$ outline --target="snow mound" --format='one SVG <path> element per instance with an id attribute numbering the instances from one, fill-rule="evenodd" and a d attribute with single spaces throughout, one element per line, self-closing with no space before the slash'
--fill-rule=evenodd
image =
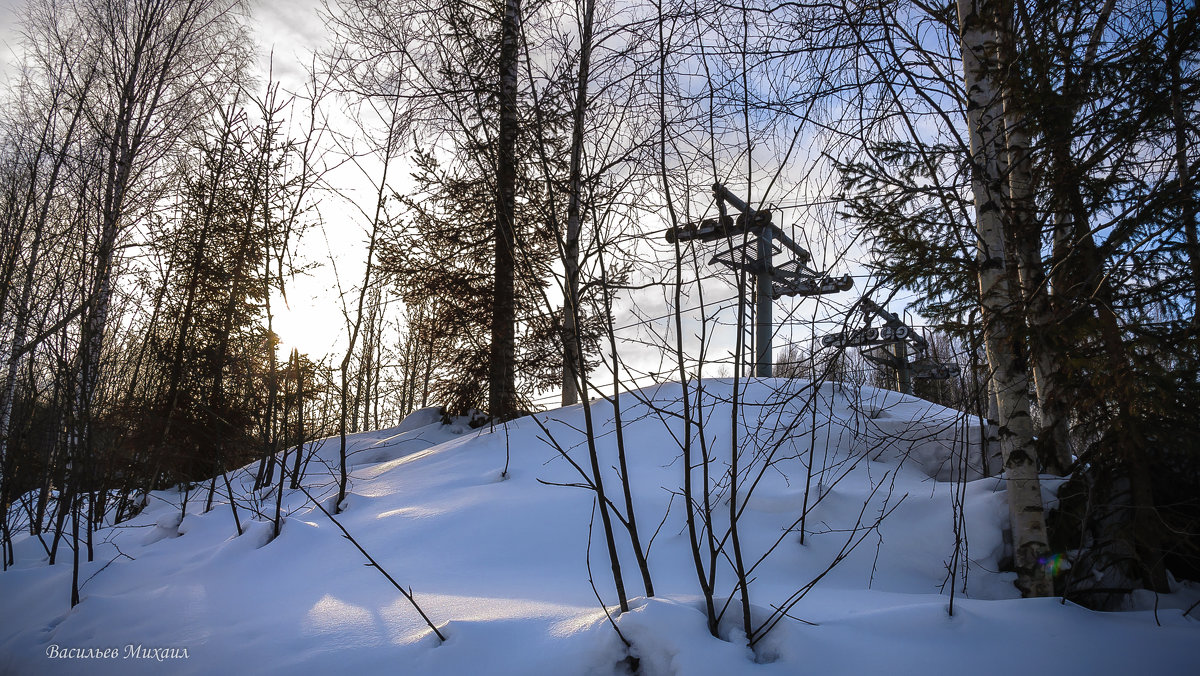
<path id="1" fill-rule="evenodd" d="M 985 477 L 973 419 L 917 399 L 869 388 L 779 380 L 706 380 L 656 385 L 608 400 L 535 414 L 494 428 L 442 423 L 433 409 L 419 411 L 392 429 L 349 436 L 350 492 L 335 525 L 308 496 L 333 509 L 340 439 L 313 441 L 304 490 L 284 490 L 281 533 L 274 536 L 274 493 L 253 489 L 257 463 L 228 474 L 233 496 L 219 489 L 208 512 L 203 487 L 156 492 L 138 517 L 94 533 L 94 561 L 80 557 L 81 604 L 70 609 L 71 556 L 64 543 L 51 567 L 41 540 L 26 533 L 15 537 L 16 565 L 0 575 L 0 674 L 254 673 L 565 674 L 723 675 L 737 673 L 1013 673 L 999 646 L 1020 645 L 1021 658 L 1053 672 L 1184 673 L 1193 666 L 1200 625 L 1172 601 L 1153 611 L 1101 616 L 1054 600 L 1019 600 L 1010 573 L 999 572 L 1007 517 L 1003 480 Z M 739 542 L 750 574 L 749 601 L 756 627 L 773 616 L 780 621 L 751 650 L 740 623 L 742 603 L 727 551 L 715 556 L 714 597 L 719 609 L 731 598 L 714 638 L 708 631 L 682 496 L 685 448 L 692 460 L 692 482 L 711 491 L 693 496 L 697 533 L 710 529 L 725 543 L 731 512 L 738 514 Z M 582 487 L 593 446 L 609 500 L 622 515 L 628 513 L 620 478 L 626 476 L 655 594 L 648 598 L 627 533 L 618 520 L 613 537 L 631 610 L 618 614 L 616 589 L 593 491 Z M 406 590 L 445 637 L 444 644 L 380 568 Z M 730 468 L 737 452 L 738 500 L 730 499 Z M 112 648 L 117 658 L 82 657 L 78 650 Z M 177 649 L 170 657 L 137 657 L 139 649 Z M 378 570 L 343 536 L 342 527 L 374 558 Z M 626 462 L 618 456 L 617 403 Z M 961 516 L 964 540 L 955 538 L 956 516 Z"/>
<path id="2" fill-rule="evenodd" d="M 419 409 L 411 413 L 402 420 L 392 431 L 397 434 L 410 431 L 431 425 L 440 424 L 445 415 L 445 408 L 435 406 Z"/>

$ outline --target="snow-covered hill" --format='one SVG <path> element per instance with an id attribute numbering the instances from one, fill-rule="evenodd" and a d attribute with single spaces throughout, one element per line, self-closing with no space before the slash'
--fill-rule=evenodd
<path id="1" fill-rule="evenodd" d="M 625 531 L 615 533 L 632 610 L 613 619 L 632 647 L 624 648 L 589 584 L 588 550 L 595 587 L 615 614 L 616 596 L 599 518 L 593 522 L 593 491 L 575 486 L 582 478 L 558 449 L 588 468 L 583 406 L 536 414 L 493 429 L 444 424 L 425 410 L 395 428 L 351 437 L 352 488 L 337 519 L 393 578 L 406 587 L 448 640 L 441 644 L 411 605 L 301 491 L 285 491 L 283 532 L 272 540 L 273 494 L 253 491 L 253 465 L 230 475 L 244 534 L 238 537 L 222 481 L 211 511 L 204 512 L 207 485 L 193 488 L 183 518 L 182 491 L 158 491 L 135 519 L 97 532 L 96 560 L 82 567 L 82 602 L 70 610 L 70 556 L 51 567 L 37 538 L 17 536 L 17 566 L 0 575 L 0 674 L 112 673 L 271 674 L 616 674 L 628 668 L 631 652 L 643 674 L 1014 674 L 1033 668 L 1050 673 L 1195 673 L 1200 622 L 1182 613 L 1200 594 L 1190 586 L 1159 600 L 1157 612 L 1095 613 L 1053 599 L 1021 600 L 1001 567 L 1007 510 L 1002 481 L 984 475 L 974 421 L 923 401 L 874 389 L 768 380 L 743 383 L 737 429 L 745 504 L 739 538 L 748 565 L 755 562 L 750 590 L 756 623 L 819 578 L 753 652 L 745 644 L 736 600 L 724 617 L 721 640 L 708 635 L 681 499 L 684 427 L 679 384 L 660 385 L 623 396 L 621 413 L 635 508 L 657 595 L 647 599 Z M 705 422 L 703 443 L 713 458 L 714 529 L 728 526 L 727 475 L 733 429 L 731 381 L 707 380 L 690 415 Z M 591 407 L 607 490 L 622 510 L 612 405 L 598 400 Z M 304 487 L 332 511 L 336 486 L 337 442 L 317 442 Z M 715 588 L 719 603 L 736 592 L 729 564 L 722 559 Z M 957 555 L 954 523 L 962 513 L 966 548 Z M 690 426 L 697 458 L 702 440 Z M 807 505 L 802 544 L 798 522 Z"/>

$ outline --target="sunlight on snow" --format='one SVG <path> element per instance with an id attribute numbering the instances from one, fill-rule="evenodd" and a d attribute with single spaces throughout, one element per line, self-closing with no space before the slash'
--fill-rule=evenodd
<path id="1" fill-rule="evenodd" d="M 373 608 L 352 604 L 327 593 L 307 611 L 304 627 L 307 633 L 315 635 L 338 635 L 363 645 L 377 644 L 385 642 L 397 645 L 411 644 L 422 640 L 429 632 L 408 601 L 397 594 L 393 602 Z M 596 608 L 520 599 L 436 594 L 418 594 L 421 603 L 438 609 L 440 615 L 454 618 L 454 623 L 491 622 L 510 620 L 547 619 L 555 620 L 550 632 L 555 636 L 566 637 L 588 629 L 604 619 L 604 614 Z"/>
<path id="2" fill-rule="evenodd" d="M 415 506 L 405 507 L 382 512 L 377 515 L 375 519 L 383 519 L 398 516 L 402 516 L 415 519 L 429 518 L 438 516 L 448 512 L 444 509 L 435 509 L 427 505 L 417 505 Z"/>
<path id="3" fill-rule="evenodd" d="M 516 598 L 500 598 L 438 594 L 421 594 L 420 601 L 438 609 L 445 617 L 453 617 L 455 622 L 475 622 L 537 618 L 557 618 L 567 622 L 578 621 L 590 622 L 590 616 L 598 614 L 603 618 L 603 613 L 593 606 L 580 606 Z M 412 608 L 401 598 L 398 603 L 403 603 L 407 613 L 412 613 Z"/>
<path id="4" fill-rule="evenodd" d="M 392 627 L 383 626 L 383 617 L 362 606 L 356 606 L 326 594 L 308 611 L 303 627 L 310 634 L 338 634 L 344 636 L 354 635 L 363 643 L 372 643 L 370 637 L 380 638 L 389 634 Z"/>

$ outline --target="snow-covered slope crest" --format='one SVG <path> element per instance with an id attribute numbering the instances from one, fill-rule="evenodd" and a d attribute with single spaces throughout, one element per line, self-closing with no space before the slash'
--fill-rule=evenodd
<path id="1" fill-rule="evenodd" d="M 617 615 L 615 587 L 592 490 L 580 487 L 594 446 L 610 501 L 624 514 L 615 408 L 604 399 L 476 430 L 426 411 L 395 428 L 350 437 L 351 491 L 336 518 L 391 576 L 408 589 L 448 640 L 441 643 L 412 607 L 301 491 L 285 491 L 283 532 L 272 539 L 273 492 L 253 490 L 253 466 L 229 474 L 244 534 L 237 535 L 227 493 L 218 490 L 212 511 L 204 512 L 206 486 L 177 490 L 154 493 L 142 515 L 96 533 L 96 559 L 81 567 L 82 603 L 70 610 L 70 556 L 51 567 L 37 538 L 17 536 L 17 566 L 0 575 L 0 674 L 108 673 L 273 674 L 388 673 L 421 674 L 620 674 L 636 660 L 642 674 L 959 673 L 1012 674 L 1018 659 L 1059 673 L 1184 673 L 1192 667 L 1200 623 L 1182 614 L 1185 597 L 1161 599 L 1157 627 L 1152 613 L 1096 614 L 1052 600 L 1020 600 L 1000 567 L 1006 511 L 1002 480 L 983 477 L 976 422 L 927 402 L 879 390 L 772 380 L 743 383 L 709 379 L 682 386 L 665 384 L 622 395 L 620 411 L 630 493 L 656 596 L 647 598 L 627 534 L 619 525 L 614 535 L 631 610 Z M 702 533 L 706 456 L 712 529 L 722 541 L 734 505 L 744 559 L 752 567 L 750 599 L 756 624 L 794 600 L 790 612 L 752 651 L 746 644 L 735 599 L 715 639 L 707 630 L 682 498 L 684 447 L 693 459 L 694 500 Z M 336 487 L 337 443 L 315 442 L 304 489 L 331 510 Z M 717 606 L 737 594 L 727 557 L 717 557 Z M 738 501 L 729 500 L 729 469 L 733 448 L 739 449 Z M 630 645 L 627 649 L 610 624 L 609 615 Z"/>

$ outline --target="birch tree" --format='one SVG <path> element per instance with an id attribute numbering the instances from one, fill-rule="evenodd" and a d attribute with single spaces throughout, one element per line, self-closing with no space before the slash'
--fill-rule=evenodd
<path id="1" fill-rule="evenodd" d="M 1003 174 L 999 165 L 1003 141 L 1004 121 L 996 52 L 997 27 L 996 8 L 990 0 L 958 0 L 957 7 L 967 101 L 966 107 L 979 268 L 979 283 L 983 326 L 991 372 L 997 391 L 999 423 L 998 435 L 1003 455 L 1014 549 L 1014 567 L 1018 575 L 1017 585 L 1025 596 L 1051 596 L 1052 588 L 1042 562 L 1049 548 L 1036 461 L 1037 455 L 1027 390 L 1026 353 L 1018 311 L 1019 289 L 1013 288 L 1007 271 L 1012 263 L 1006 259 L 1003 213 Z"/>
<path id="2" fill-rule="evenodd" d="M 1038 459 L 1048 472 L 1062 475 L 1071 464 L 1073 455 L 1069 426 L 1069 407 L 1062 384 L 1064 374 L 1060 367 L 1062 348 L 1055 345 L 1055 319 L 1051 304 L 1049 283 L 1042 261 L 1042 228 L 1037 216 L 1034 170 L 1031 152 L 1031 120 L 1025 110 L 1026 97 L 1019 95 L 1021 72 L 1018 61 L 1016 39 L 1012 26 L 1012 0 L 997 0 L 997 80 L 1003 101 L 1004 139 L 1003 159 L 1007 181 L 1001 188 L 1007 199 L 1004 209 L 1006 233 L 1013 246 L 1028 327 L 1031 362 L 1041 422 Z"/>

